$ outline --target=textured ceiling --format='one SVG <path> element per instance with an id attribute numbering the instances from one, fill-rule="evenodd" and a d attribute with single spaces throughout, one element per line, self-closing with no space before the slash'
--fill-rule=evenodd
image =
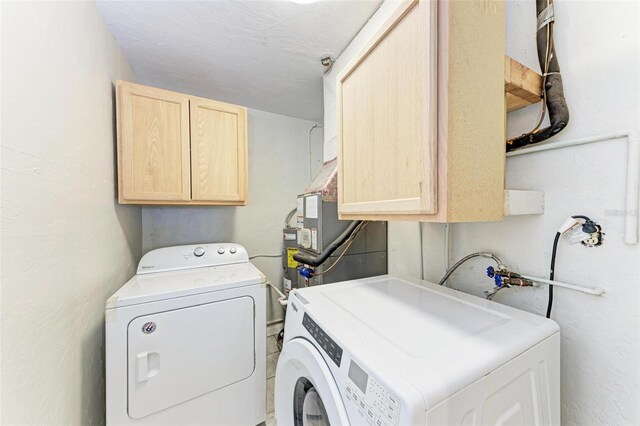
<path id="1" fill-rule="evenodd" d="M 343 50 L 380 5 L 381 0 L 362 0 L 348 1 L 322 0 L 309 4 L 301 4 L 290 1 L 242 1 L 238 0 L 204 1 L 109 1 L 99 0 L 97 4 L 106 22 L 141 83 L 243 105 L 253 108 L 311 120 L 320 121 L 323 115 L 322 88 L 322 76 L 324 69 L 318 59 L 327 52 L 335 57 Z"/>

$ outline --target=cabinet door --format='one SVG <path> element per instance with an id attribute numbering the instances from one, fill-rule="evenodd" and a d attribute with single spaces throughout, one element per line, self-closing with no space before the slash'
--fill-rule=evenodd
<path id="1" fill-rule="evenodd" d="M 247 379 L 254 373 L 256 350 L 255 346 L 254 301 L 250 296 L 243 297 L 141 316 L 134 319 L 129 323 L 127 332 L 128 370 L 128 413 L 131 418 L 138 419 Z M 151 332 L 144 331 L 150 326 Z M 182 424 L 191 424 L 187 420 Z"/>
<path id="2" fill-rule="evenodd" d="M 190 200 L 189 118 L 188 98 L 181 94 L 119 81 L 117 87 L 119 112 L 119 168 L 120 201 L 125 203 L 131 201 L 163 201 Z"/>
<path id="3" fill-rule="evenodd" d="M 429 214 L 437 212 L 436 193 L 437 160 L 436 67 L 436 1 L 406 1 L 360 53 L 338 77 L 339 169 L 339 212 L 343 214 Z"/>
<path id="4" fill-rule="evenodd" d="M 191 99 L 190 103 L 191 117 L 191 160 L 192 200 L 197 201 L 213 201 L 231 204 L 246 204 L 247 182 L 247 147 L 246 124 L 246 108 L 214 101 L 199 99 Z"/>

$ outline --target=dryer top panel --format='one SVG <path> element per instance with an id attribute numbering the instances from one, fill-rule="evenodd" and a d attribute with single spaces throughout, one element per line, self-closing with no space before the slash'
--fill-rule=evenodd
<path id="1" fill-rule="evenodd" d="M 292 293 L 302 301 L 306 312 L 341 345 L 358 359 L 373 363 L 380 362 L 392 367 L 398 373 L 421 390 L 428 408 L 494 370 L 559 331 L 558 325 L 549 319 L 458 291 L 415 279 L 407 279 L 386 275 L 296 290 Z M 368 366 L 371 371 L 378 371 L 376 364 Z"/>
<path id="2" fill-rule="evenodd" d="M 138 267 L 138 273 L 105 302 L 107 309 L 133 305 L 199 294 L 264 283 L 267 278 L 248 259 L 248 255 L 244 247 L 236 244 L 203 244 L 195 245 L 171 247 L 154 250 L 143 256 Z"/>
<path id="3" fill-rule="evenodd" d="M 245 263 L 203 268 L 198 268 L 187 270 L 180 270 L 149 274 L 136 275 L 106 301 L 107 309 L 158 301 L 187 296 L 230 289 L 245 286 L 261 284 L 266 282 L 266 278 L 250 261 Z"/>
<path id="4" fill-rule="evenodd" d="M 137 275 L 177 270 L 216 266 L 247 262 L 249 261 L 248 254 L 245 248 L 239 244 L 227 243 L 213 243 L 209 244 L 187 245 L 162 248 L 150 251 L 143 256 L 139 263 L 137 271 Z"/>

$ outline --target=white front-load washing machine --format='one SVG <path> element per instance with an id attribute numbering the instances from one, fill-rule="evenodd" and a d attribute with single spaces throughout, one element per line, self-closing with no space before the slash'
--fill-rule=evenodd
<path id="1" fill-rule="evenodd" d="M 388 276 L 381 276 L 295 290 L 290 293 L 285 324 L 285 343 L 278 362 L 275 383 L 275 414 L 278 425 L 370 425 L 381 426 L 404 425 L 560 425 L 559 327 L 552 320 L 424 281 Z"/>
<path id="2" fill-rule="evenodd" d="M 204 244 L 164 248 L 149 252 L 140 261 L 136 275 L 107 301 L 105 319 L 106 343 L 106 416 L 108 425 L 255 425 L 264 421 L 266 416 L 266 278 L 249 260 L 246 250 L 238 244 Z"/>

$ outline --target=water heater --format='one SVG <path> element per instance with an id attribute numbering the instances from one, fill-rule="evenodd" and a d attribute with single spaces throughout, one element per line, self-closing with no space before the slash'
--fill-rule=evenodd
<path id="1" fill-rule="evenodd" d="M 335 159 L 324 164 L 322 169 L 313 181 L 297 199 L 296 222 L 296 249 L 312 256 L 318 255 L 348 227 L 351 222 L 338 220 L 337 203 L 337 163 Z M 387 270 L 387 222 L 369 222 L 357 235 L 344 254 L 347 243 L 339 248 L 321 265 L 313 269 L 315 273 L 310 279 L 297 273 L 297 284 L 291 283 L 296 287 L 303 287 L 386 274 Z M 297 267 L 305 266 L 296 264 Z"/>

